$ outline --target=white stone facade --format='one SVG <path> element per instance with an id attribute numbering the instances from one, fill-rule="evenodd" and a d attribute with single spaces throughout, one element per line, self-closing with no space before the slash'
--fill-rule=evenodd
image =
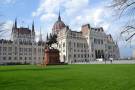
<path id="1" fill-rule="evenodd" d="M 119 59 L 120 57 L 119 49 L 117 43 L 116 44 L 111 36 L 112 35 L 107 35 L 104 31 L 102 27 L 97 28 L 93 28 L 88 24 L 82 26 L 81 31 L 73 31 L 66 25 L 64 23 L 61 19 L 60 12 L 58 18 L 58 19 L 54 24 L 52 29 L 52 33 L 57 35 L 57 42 L 58 40 L 57 47 L 55 44 L 55 48 L 59 49 L 60 53 L 60 58 L 61 62 L 70 63 L 68 64 L 75 63 L 90 63 L 88 62 L 93 61 L 100 58 L 101 59 L 108 60 L 110 58 Z"/>
<path id="2" fill-rule="evenodd" d="M 98 58 L 102 58 L 106 59 L 111 58 L 118 59 L 120 57 L 118 45 L 114 42 L 111 36 L 112 35 L 108 35 L 104 32 L 103 28 L 92 28 L 88 23 L 87 25 L 83 25 L 81 30 L 80 32 L 74 31 L 73 31 L 67 27 L 58 31 L 60 32 L 57 35 L 57 40 L 58 42 L 57 49 L 59 49 L 60 53 L 60 58 L 61 62 L 72 63 L 89 63 L 89 62 L 97 59 Z"/>
<path id="3" fill-rule="evenodd" d="M 12 33 L 12 40 L 5 40 L 1 39 L 0 42 L 0 64 L 18 64 L 16 63 L 23 64 L 41 64 L 43 62 L 44 56 L 44 50 L 45 46 L 43 42 L 42 41 L 36 42 L 35 40 L 35 36 L 34 23 L 32 26 L 32 30 L 31 30 L 28 28 L 22 28 L 24 27 L 17 28 L 17 22 L 15 22 L 14 26 L 13 24 Z"/>

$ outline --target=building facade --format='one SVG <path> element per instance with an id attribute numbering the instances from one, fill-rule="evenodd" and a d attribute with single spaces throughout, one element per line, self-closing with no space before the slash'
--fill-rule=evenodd
<path id="1" fill-rule="evenodd" d="M 82 26 L 80 31 L 74 31 L 72 30 L 63 22 L 59 13 L 58 19 L 54 24 L 52 28 L 52 34 L 58 35 L 57 36 L 57 44 L 53 44 L 52 46 L 56 49 L 58 49 L 60 53 L 59 52 L 60 57 L 60 61 L 63 62 L 70 64 L 75 63 L 90 63 L 90 61 L 92 61 L 103 58 L 101 59 L 107 60 L 110 58 L 119 59 L 120 57 L 119 49 L 117 43 L 115 43 L 111 35 L 109 33 L 109 35 L 105 33 L 102 27 L 98 27 L 94 28 L 88 24 Z M 35 32 L 34 23 L 33 21 L 32 28 L 32 29 L 21 27 L 18 28 L 17 25 L 17 20 L 15 20 L 15 22 L 12 28 L 12 39 L 10 40 L 5 40 L 1 39 L 0 42 L 0 64 L 13 64 L 17 63 L 24 64 L 40 64 L 44 62 L 44 53 L 46 44 L 42 40 L 42 36 L 40 33 L 40 39 L 37 43 L 35 40 Z"/>
<path id="2" fill-rule="evenodd" d="M 20 27 L 19 29 L 17 26 L 17 20 L 15 20 L 15 22 L 12 28 L 12 33 L 11 33 L 12 38 L 11 40 L 7 40 L 1 39 L 0 42 L 0 64 L 41 64 L 43 62 L 44 56 L 44 50 L 45 46 L 43 41 L 40 38 L 39 42 L 36 42 L 35 39 L 35 34 L 34 21 L 32 25 L 32 30 L 31 30 L 28 28 Z"/>
<path id="3" fill-rule="evenodd" d="M 58 20 L 57 20 L 52 29 L 52 33 L 55 34 L 57 34 L 57 38 L 58 44 L 53 46 L 56 48 L 60 51 L 60 58 L 61 62 L 72 63 L 88 63 L 93 60 L 95 60 L 99 58 L 107 59 L 108 61 L 108 58 L 112 58 L 117 59 L 120 57 L 119 50 L 117 43 L 115 43 L 111 35 L 107 35 L 104 31 L 102 27 L 96 28 L 91 27 L 89 24 L 87 24 L 82 26 L 80 31 L 73 31 L 66 25 L 64 23 L 61 19 L 60 14 L 59 15 Z"/>

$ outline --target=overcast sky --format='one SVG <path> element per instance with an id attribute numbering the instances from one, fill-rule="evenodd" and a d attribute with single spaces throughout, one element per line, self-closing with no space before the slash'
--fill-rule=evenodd
<path id="1" fill-rule="evenodd" d="M 118 41 L 120 49 L 121 55 L 121 56 L 125 57 L 133 55 L 132 54 L 133 45 L 132 44 L 130 49 L 130 44 L 125 43 L 120 37 L 119 34 L 121 30 L 120 29 L 122 25 L 126 19 L 117 20 L 119 19 L 115 16 L 114 18 L 114 13 L 111 8 L 106 7 L 110 4 L 110 0 L 0 0 L 0 16 L 1 14 L 0 20 L 2 21 L 6 21 L 5 29 L 8 30 L 9 33 L 3 36 L 2 38 L 10 38 L 10 32 L 15 18 L 17 18 L 18 22 L 18 26 L 30 27 L 31 29 L 31 25 L 34 19 L 36 31 L 36 37 L 38 40 L 39 33 L 41 28 L 43 36 L 43 39 L 45 39 L 47 32 L 50 33 L 52 29 L 53 24 L 54 24 L 58 17 L 59 10 L 60 10 L 62 19 L 65 23 L 67 25 L 73 30 L 78 31 L 80 31 L 81 26 L 88 23 L 92 26 L 90 27 L 103 27 L 106 33 L 108 34 L 111 33 L 115 41 Z M 8 34 L 8 37 L 4 37 L 7 36 Z"/>

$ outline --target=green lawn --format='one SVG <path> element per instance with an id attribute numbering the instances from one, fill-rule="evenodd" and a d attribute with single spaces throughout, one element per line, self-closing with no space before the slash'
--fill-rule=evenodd
<path id="1" fill-rule="evenodd" d="M 27 65 L 9 66 L 0 66 L 0 90 L 135 90 L 135 65 L 98 65 L 94 64 L 96 65 L 67 65 L 53 66 L 49 66 L 45 68 L 42 68 L 38 66 Z"/>

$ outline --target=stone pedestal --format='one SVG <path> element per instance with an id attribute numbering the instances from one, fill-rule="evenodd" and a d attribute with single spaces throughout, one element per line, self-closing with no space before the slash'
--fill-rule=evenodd
<path id="1" fill-rule="evenodd" d="M 51 65 L 60 64 L 59 54 L 59 50 L 55 49 L 51 49 L 47 48 L 46 50 L 45 48 L 45 60 L 44 61 L 46 65 Z"/>

